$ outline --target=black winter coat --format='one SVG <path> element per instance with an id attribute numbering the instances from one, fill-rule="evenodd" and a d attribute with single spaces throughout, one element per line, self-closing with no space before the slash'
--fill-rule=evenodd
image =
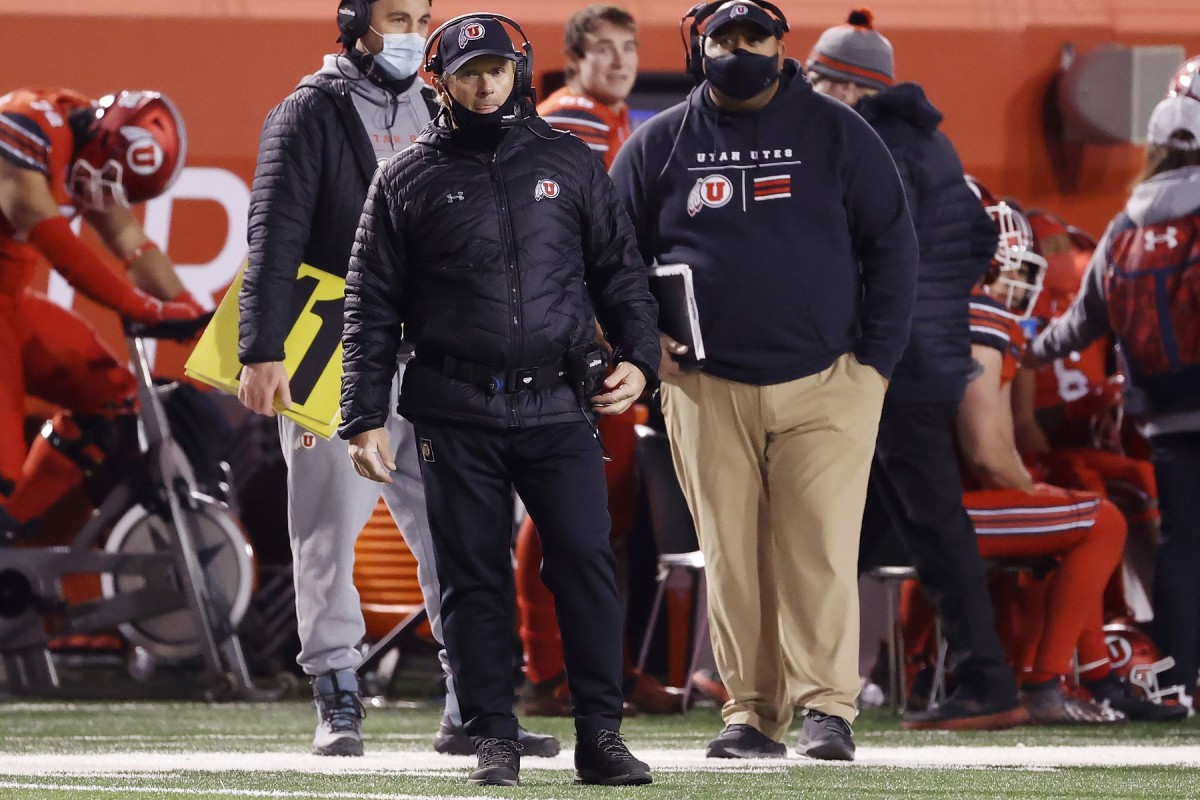
<path id="1" fill-rule="evenodd" d="M 291 324 L 289 301 L 301 262 L 336 275 L 345 275 L 357 224 L 377 164 L 368 136 L 351 98 L 349 80 L 317 74 L 308 77 L 268 115 L 262 128 L 251 197 L 248 230 L 248 265 L 239 299 L 239 357 L 242 364 L 284 360 L 284 343 Z M 427 87 L 418 89 L 427 104 L 433 105 L 433 91 Z"/>
<path id="2" fill-rule="evenodd" d="M 645 266 L 636 248 L 632 226 L 607 175 L 586 144 L 534 117 L 507 132 L 494 153 L 460 148 L 440 120 L 375 175 L 359 225 L 347 279 L 341 437 L 382 426 L 389 411 L 388 391 L 401 338 L 415 345 L 416 356 L 406 369 L 399 410 L 408 419 L 458 423 L 493 428 L 524 427 L 581 420 L 580 404 L 567 383 L 539 390 L 492 394 L 476 385 L 448 377 L 429 365 L 431 354 L 481 364 L 499 371 L 561 362 L 568 350 L 592 342 L 597 317 L 619 360 L 631 361 L 653 382 L 660 355 L 656 303 L 648 290 Z"/>
<path id="3" fill-rule="evenodd" d="M 855 108 L 886 143 L 901 176 L 918 241 L 920 255 L 915 309 L 909 341 L 893 376 L 888 396 L 901 400 L 957 401 L 964 391 L 971 368 L 968 301 L 972 287 L 984 273 L 997 246 L 997 232 L 978 199 L 964 181 L 963 167 L 952 144 L 937 128 L 944 117 L 928 100 L 919 84 L 901 83 L 859 101 Z"/>

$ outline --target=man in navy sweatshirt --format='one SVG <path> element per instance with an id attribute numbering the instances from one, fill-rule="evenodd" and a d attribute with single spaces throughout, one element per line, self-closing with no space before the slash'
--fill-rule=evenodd
<path id="1" fill-rule="evenodd" d="M 859 688 L 857 562 L 860 526 L 884 392 L 907 341 L 915 294 L 917 244 L 900 179 L 885 145 L 853 109 L 814 92 L 795 61 L 784 59 L 785 21 L 775 8 L 734 0 L 696 8 L 688 68 L 701 83 L 686 100 L 637 129 L 615 160 L 611 174 L 633 220 L 645 261 L 691 266 L 706 357 L 700 368 L 682 369 L 668 357 L 661 367 L 663 407 L 676 465 L 705 554 L 714 653 L 731 700 L 723 709 L 725 728 L 708 746 L 709 757 L 779 757 L 796 706 L 807 712 L 797 749 L 813 758 L 851 760 L 855 751 L 850 729 Z M 684 347 L 665 336 L 664 352 L 683 357 Z"/>

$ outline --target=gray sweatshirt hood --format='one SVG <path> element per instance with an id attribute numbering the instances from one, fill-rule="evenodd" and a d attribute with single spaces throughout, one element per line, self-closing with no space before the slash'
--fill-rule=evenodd
<path id="1" fill-rule="evenodd" d="M 1142 226 L 1186 216 L 1200 208 L 1200 166 L 1191 166 L 1164 172 L 1136 185 L 1124 210 L 1136 225 Z"/>
<path id="2" fill-rule="evenodd" d="M 316 74 L 336 78 L 342 78 L 348 81 L 351 92 L 377 106 L 386 107 L 390 98 L 396 96 L 365 77 L 356 65 L 343 54 L 325 54 L 322 67 Z M 421 86 L 420 80 L 414 82 L 414 86 Z"/>
<path id="3" fill-rule="evenodd" d="M 418 76 L 404 92 L 396 94 L 367 79 L 351 60 L 342 54 L 327 54 L 318 75 L 344 81 L 355 109 L 363 125 L 378 162 L 382 163 L 411 144 L 430 121 L 430 110 L 422 91 L 428 88 Z"/>

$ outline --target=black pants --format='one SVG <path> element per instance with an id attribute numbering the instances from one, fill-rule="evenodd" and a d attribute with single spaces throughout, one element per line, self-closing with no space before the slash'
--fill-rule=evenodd
<path id="1" fill-rule="evenodd" d="M 443 424 L 415 424 L 442 599 L 443 632 L 467 734 L 478 737 L 517 738 L 517 722 L 513 712 L 512 638 L 514 627 L 513 567 L 511 554 L 514 487 L 537 525 L 543 548 L 542 578 L 555 597 L 577 733 L 587 735 L 602 729 L 619 730 L 622 711 L 622 609 L 615 578 L 615 560 L 609 542 L 610 522 L 601 447 L 583 418 L 579 422 L 499 431 Z"/>
<path id="2" fill-rule="evenodd" d="M 1161 535 L 1156 557 L 1153 597 L 1155 639 L 1164 653 L 1175 658 L 1175 667 L 1160 679 L 1162 686 L 1182 684 L 1190 696 L 1196 693 L 1198 663 L 1200 659 L 1200 581 L 1197 577 L 1197 569 L 1200 565 L 1200 431 L 1153 436 L 1151 457 L 1156 477 L 1161 515 Z"/>
<path id="3" fill-rule="evenodd" d="M 884 517 L 896 521 L 896 527 L 940 620 L 953 657 L 955 681 L 972 695 L 984 701 L 1007 702 L 1015 699 L 1016 683 L 995 627 L 983 560 L 979 553 L 974 529 L 962 503 L 962 487 L 953 440 L 953 428 L 958 402 L 904 403 L 885 398 L 865 519 Z"/>

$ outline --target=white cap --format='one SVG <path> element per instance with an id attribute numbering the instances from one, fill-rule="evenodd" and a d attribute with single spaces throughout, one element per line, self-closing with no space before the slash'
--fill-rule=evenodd
<path id="1" fill-rule="evenodd" d="M 1200 149 L 1200 101 L 1185 95 L 1177 95 L 1163 100 L 1155 107 L 1149 122 L 1147 138 L 1150 143 L 1186 150 Z M 1180 130 L 1185 130 L 1193 136 L 1191 142 L 1173 138 L 1173 134 Z"/>

